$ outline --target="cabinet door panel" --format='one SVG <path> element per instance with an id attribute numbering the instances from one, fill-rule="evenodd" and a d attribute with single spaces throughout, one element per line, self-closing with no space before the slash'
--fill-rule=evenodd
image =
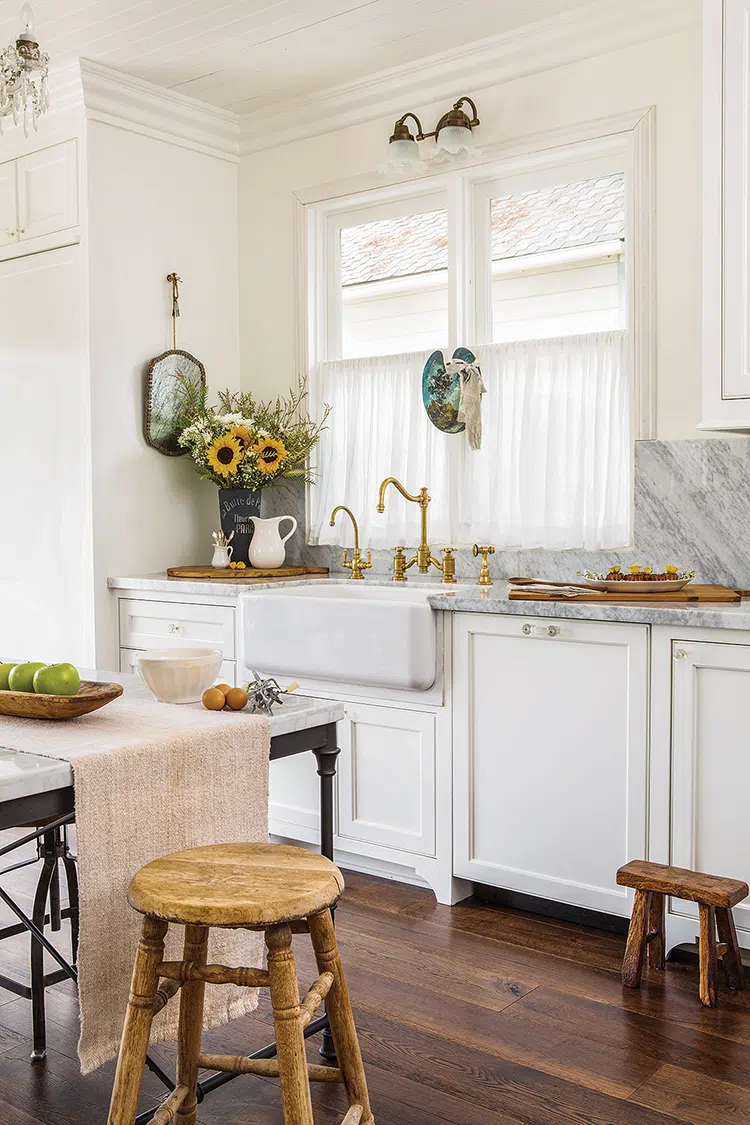
<path id="1" fill-rule="evenodd" d="M 8 161 L 0 165 L 0 246 L 4 246 L 18 241 L 17 229 L 18 225 L 16 185 L 16 161 Z"/>
<path id="2" fill-rule="evenodd" d="M 435 855 L 435 720 L 432 714 L 376 706 L 347 704 L 345 722 L 340 726 L 341 752 L 338 767 L 339 822 L 338 835 L 343 841 L 347 838 L 424 855 Z"/>
<path id="3" fill-rule="evenodd" d="M 723 283 L 724 343 L 722 398 L 750 398 L 750 352 L 748 346 L 750 323 L 750 199 L 748 180 L 750 164 L 750 92 L 747 60 L 750 55 L 750 0 L 724 0 L 724 128 Z"/>
<path id="4" fill-rule="evenodd" d="M 68 141 L 18 159 L 18 202 L 20 237 L 22 241 L 76 226 L 78 222 L 77 173 L 77 147 L 75 141 Z"/>
<path id="5" fill-rule="evenodd" d="M 119 640 L 122 647 L 138 649 L 169 647 L 192 647 L 205 645 L 221 649 L 225 659 L 233 660 L 235 655 L 234 627 L 235 609 L 230 606 L 162 602 L 143 599 L 122 598 L 119 602 Z"/>
<path id="6" fill-rule="evenodd" d="M 646 854 L 647 762 L 647 628 L 638 626 L 458 614 L 454 626 L 455 648 L 454 668 L 455 874 L 525 893 L 613 913 L 628 914 L 627 892 L 615 884 L 616 870 L 629 859 Z"/>
<path id="7" fill-rule="evenodd" d="M 672 813 L 671 860 L 675 865 L 750 882 L 750 820 L 747 814 L 747 794 L 750 789 L 750 757 L 748 753 L 748 731 L 750 727 L 750 646 L 742 645 L 673 641 Z M 697 923 L 697 910 L 692 904 L 672 900 L 669 913 L 676 919 L 690 919 L 683 932 L 674 934 L 673 941 L 694 940 Z M 750 899 L 735 908 L 735 917 L 742 944 L 750 947 Z"/>

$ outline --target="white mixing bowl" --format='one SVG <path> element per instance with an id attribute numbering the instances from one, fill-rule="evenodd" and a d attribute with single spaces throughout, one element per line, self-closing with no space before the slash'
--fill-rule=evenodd
<path id="1" fill-rule="evenodd" d="M 212 649 L 187 648 L 152 650 L 137 654 L 136 663 L 141 677 L 158 701 L 176 704 L 199 702 L 205 690 L 215 682 L 223 659 L 221 651 Z"/>

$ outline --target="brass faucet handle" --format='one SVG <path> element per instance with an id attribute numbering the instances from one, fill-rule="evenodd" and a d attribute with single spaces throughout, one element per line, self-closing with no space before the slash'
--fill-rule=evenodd
<path id="1" fill-rule="evenodd" d="M 342 562 L 342 566 L 346 568 L 351 569 L 353 565 L 353 561 L 348 558 L 348 548 L 343 548 Z"/>
<path id="2" fill-rule="evenodd" d="M 404 582 L 407 581 L 406 570 L 405 546 L 396 546 L 394 550 L 393 568 L 394 572 L 392 577 L 392 581 Z"/>
<path id="3" fill-rule="evenodd" d="M 441 568 L 443 575 L 442 584 L 456 584 L 455 569 L 455 565 L 454 548 L 445 548 L 442 550 L 443 558 Z"/>
<path id="4" fill-rule="evenodd" d="M 494 584 L 490 574 L 488 562 L 488 556 L 495 553 L 495 547 L 490 545 L 486 546 L 481 546 L 474 544 L 472 551 L 474 557 L 482 556 L 482 561 L 479 578 L 477 584 L 481 586 L 490 586 Z"/>

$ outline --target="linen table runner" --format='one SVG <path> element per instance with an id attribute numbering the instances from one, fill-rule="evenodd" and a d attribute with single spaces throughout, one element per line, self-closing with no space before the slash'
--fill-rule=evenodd
<path id="1" fill-rule="evenodd" d="M 80 894 L 79 990 L 81 1031 L 78 1049 L 82 1072 L 87 1073 L 117 1055 L 142 917 L 129 906 L 125 893 L 132 877 L 143 864 L 173 851 L 207 844 L 267 841 L 268 828 L 268 769 L 271 727 L 266 717 L 207 711 L 200 705 L 170 706 L 128 692 L 101 710 L 66 722 L 0 717 L 0 746 L 70 761 L 74 778 Z M 209 961 L 235 966 L 260 966 L 263 952 L 262 935 L 240 930 L 213 930 L 210 935 Z M 204 1028 L 215 1028 L 257 1007 L 257 991 L 229 985 L 206 987 Z M 152 1043 L 176 1038 L 178 1005 L 174 999 L 154 1019 Z M 164 959 L 182 959 L 183 927 L 170 926 Z"/>

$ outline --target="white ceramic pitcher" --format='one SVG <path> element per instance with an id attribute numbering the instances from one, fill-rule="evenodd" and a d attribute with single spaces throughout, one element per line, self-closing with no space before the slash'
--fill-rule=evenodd
<path id="1" fill-rule="evenodd" d="M 275 569 L 283 566 L 285 559 L 285 543 L 297 529 L 297 520 L 291 516 L 283 516 L 271 518 L 263 518 L 252 516 L 254 531 L 249 550 L 249 559 L 251 566 L 260 569 Z M 283 538 L 280 533 L 279 526 L 285 520 L 291 520 L 292 528 Z"/>

